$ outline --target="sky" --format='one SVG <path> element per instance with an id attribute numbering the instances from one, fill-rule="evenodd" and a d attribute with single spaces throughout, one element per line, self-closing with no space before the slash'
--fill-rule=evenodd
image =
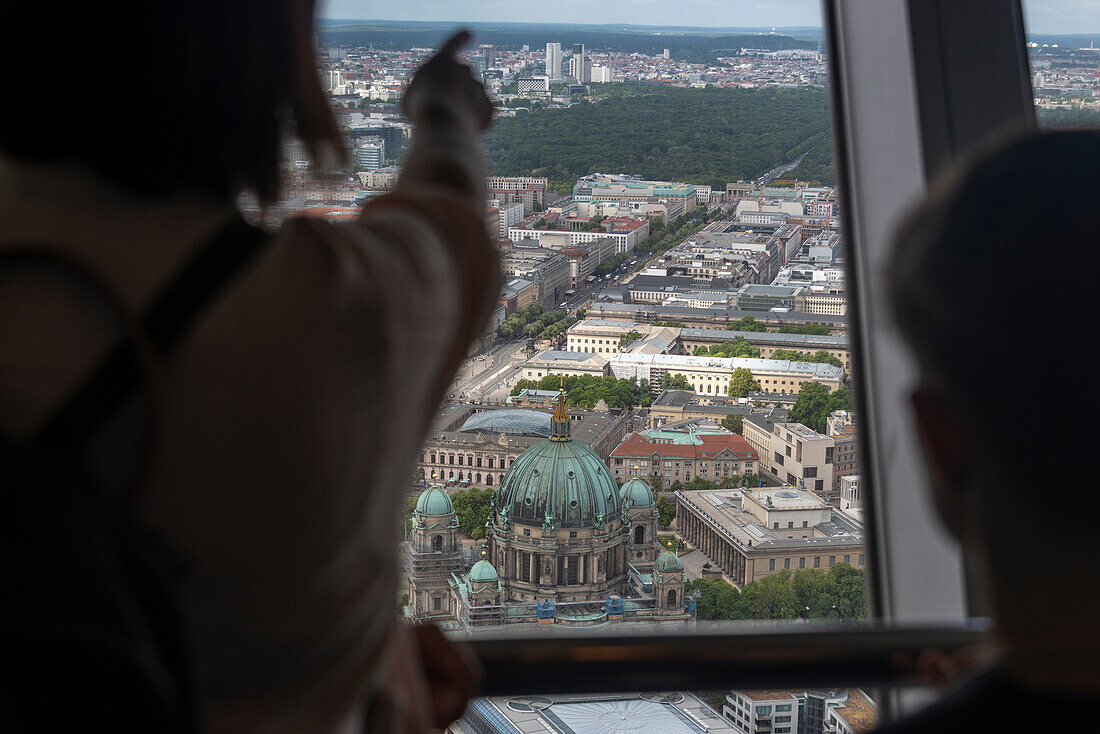
<path id="1" fill-rule="evenodd" d="M 320 0 L 321 16 L 327 18 L 479 22 L 551 22 L 585 24 L 612 24 L 680 26 L 754 27 L 821 26 L 821 0 L 553 0 L 395 0 Z M 1100 32 L 1100 0 L 1023 0 L 1027 32 L 1046 34 Z"/>

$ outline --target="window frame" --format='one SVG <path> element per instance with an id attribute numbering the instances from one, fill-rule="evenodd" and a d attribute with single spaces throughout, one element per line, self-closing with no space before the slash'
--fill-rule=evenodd
<path id="1" fill-rule="evenodd" d="M 823 0 L 823 24 L 829 54 L 833 115 L 834 151 L 850 288 L 848 312 L 854 401 L 862 422 L 858 437 L 863 487 L 869 612 L 882 626 L 793 629 L 774 632 L 699 632 L 681 635 L 520 636 L 508 634 L 472 640 L 486 673 L 481 695 L 559 693 L 832 685 L 895 685 L 915 682 L 915 672 L 898 662 L 931 646 L 950 652 L 986 638 L 988 626 L 967 616 L 982 609 L 958 547 L 942 532 L 924 488 L 925 478 L 908 418 L 908 393 L 914 372 L 912 363 L 886 320 L 880 274 L 896 221 L 934 175 L 978 143 L 1009 126 L 1028 128 L 1035 126 L 1020 0 L 974 0 L 965 4 L 931 0 Z M 896 698 L 882 701 L 884 714 L 899 710 Z"/>

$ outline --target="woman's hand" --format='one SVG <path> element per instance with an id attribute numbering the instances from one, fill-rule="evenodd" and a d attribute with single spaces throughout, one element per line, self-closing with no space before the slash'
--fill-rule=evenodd
<path id="1" fill-rule="evenodd" d="M 474 78 L 469 67 L 458 60 L 457 55 L 470 40 L 471 34 L 467 31 L 460 31 L 445 42 L 438 52 L 417 71 L 406 90 L 402 103 L 405 113 L 414 125 L 437 120 L 450 123 L 459 120 L 467 122 L 473 129 L 480 132 L 488 128 L 492 123 L 493 106 L 486 93 L 483 85 Z"/>

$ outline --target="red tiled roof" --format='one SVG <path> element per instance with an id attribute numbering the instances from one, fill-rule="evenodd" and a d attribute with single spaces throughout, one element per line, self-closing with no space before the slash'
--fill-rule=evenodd
<path id="1" fill-rule="evenodd" d="M 621 458 L 657 455 L 667 457 L 675 457 L 699 459 L 712 459 L 721 452 L 728 449 L 743 460 L 759 460 L 758 454 L 742 436 L 735 434 L 724 435 L 720 434 L 700 434 L 702 445 L 653 443 L 641 434 L 632 432 L 610 455 Z"/>

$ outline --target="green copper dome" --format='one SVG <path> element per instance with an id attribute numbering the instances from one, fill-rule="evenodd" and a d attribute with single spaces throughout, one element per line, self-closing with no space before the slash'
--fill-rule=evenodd
<path id="1" fill-rule="evenodd" d="M 629 507 L 646 507 L 653 506 L 655 502 L 652 491 L 648 484 L 642 479 L 635 477 L 626 482 L 620 490 L 620 494 L 623 505 Z"/>
<path id="2" fill-rule="evenodd" d="M 416 505 L 416 511 L 425 516 L 437 517 L 449 515 L 454 513 L 453 505 L 449 496 L 439 485 L 432 485 L 421 494 Z"/>
<path id="3" fill-rule="evenodd" d="M 664 550 L 657 558 L 655 562 L 655 570 L 666 573 L 684 570 L 684 566 L 676 554 L 668 550 Z"/>
<path id="4" fill-rule="evenodd" d="M 469 573 L 468 578 L 471 583 L 483 584 L 496 582 L 500 579 L 494 566 L 488 560 L 478 560 L 472 567 Z"/>
<path id="5" fill-rule="evenodd" d="M 544 526 L 549 522 L 556 528 L 576 528 L 601 526 L 618 518 L 623 511 L 618 486 L 604 462 L 589 448 L 571 439 L 569 421 L 560 395 L 559 404 L 553 420 L 551 437 L 530 447 L 517 458 L 507 472 L 496 495 L 496 506 L 502 518 L 527 525 Z"/>

